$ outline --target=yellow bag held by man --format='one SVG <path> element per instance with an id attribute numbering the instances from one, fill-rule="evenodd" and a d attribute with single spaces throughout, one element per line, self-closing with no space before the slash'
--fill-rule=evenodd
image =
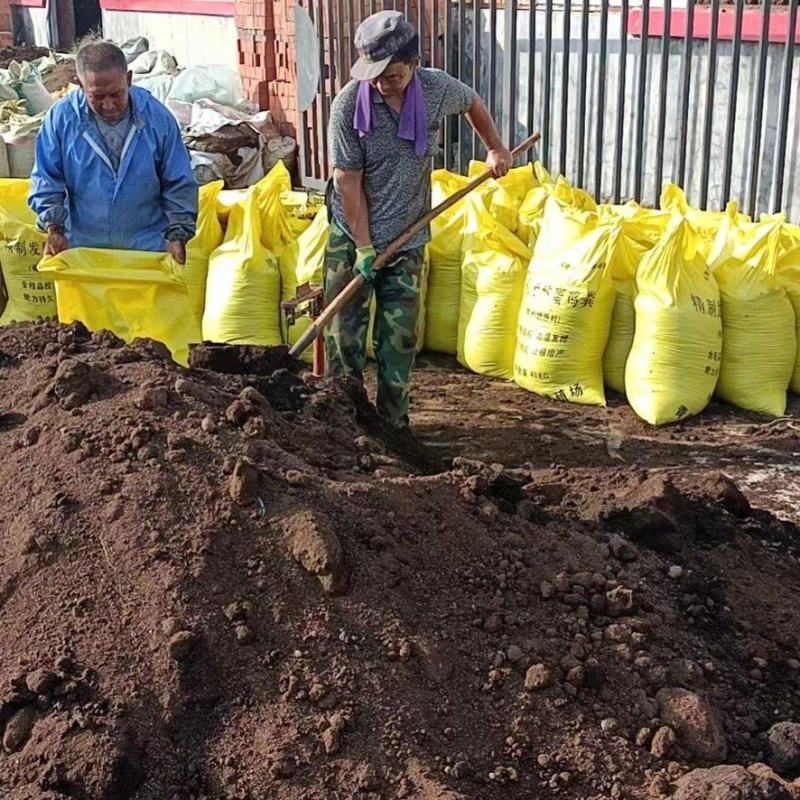
<path id="1" fill-rule="evenodd" d="M 462 267 L 462 284 L 457 356 L 460 364 L 477 373 L 509 380 L 513 379 L 513 372 L 517 330 L 517 321 L 531 250 L 487 211 L 482 210 L 478 229 L 472 246 L 465 255 Z M 465 202 L 481 202 L 468 198 Z"/>
<path id="2" fill-rule="evenodd" d="M 107 329 L 128 343 L 137 338 L 148 338 L 161 342 L 168 347 L 174 360 L 184 366 L 188 366 L 189 342 L 194 341 L 195 327 L 190 308 L 190 298 L 181 268 L 165 253 L 86 248 L 67 249 L 56 256 L 46 257 L 38 269 L 55 280 L 59 322 L 80 321 L 93 331 Z"/>
<path id="3" fill-rule="evenodd" d="M 717 382 L 722 354 L 722 322 L 719 289 L 698 246 L 698 235 L 683 216 L 675 215 L 660 242 L 644 256 L 637 270 L 635 308 L 636 316 L 634 340 L 626 365 L 625 385 L 628 402 L 641 418 L 653 425 L 669 423 L 697 414 L 704 409 L 710 400 Z"/>
<path id="4" fill-rule="evenodd" d="M 795 313 L 796 336 L 798 345 L 794 368 L 789 390 L 795 394 L 800 394 L 800 226 L 784 224 L 781 239 L 781 250 L 778 259 L 776 272 L 787 293 Z"/>
<path id="5" fill-rule="evenodd" d="M 194 330 L 191 341 L 198 342 L 202 340 L 202 320 L 205 303 L 205 292 L 209 255 L 223 242 L 223 230 L 216 211 L 216 200 L 224 184 L 223 181 L 214 181 L 200 187 L 199 192 L 197 226 L 195 236 L 186 244 L 186 263 L 182 269 L 181 274 L 187 286 Z"/>
<path id="6" fill-rule="evenodd" d="M 432 222 L 431 229 L 432 238 L 428 246 L 428 254 L 430 261 L 427 291 L 424 349 L 455 355 L 457 348 L 458 324 L 461 284 L 461 265 L 466 235 L 466 203 L 460 202 L 441 214 Z M 469 179 L 443 170 L 434 170 L 431 180 L 433 206 L 437 205 L 466 184 Z"/>
<path id="7" fill-rule="evenodd" d="M 785 414 L 788 389 L 794 369 L 797 350 L 797 340 L 794 310 L 784 287 L 776 274 L 780 243 L 785 221 L 785 215 L 762 216 L 760 223 L 738 222 L 735 204 L 730 203 L 711 256 L 711 268 L 719 286 L 722 300 L 723 353 L 716 393 L 720 399 L 747 410 L 777 416 Z"/>
<path id="8" fill-rule="evenodd" d="M 607 341 L 614 304 L 614 291 L 609 262 L 619 231 L 618 222 L 602 223 L 594 210 L 587 211 L 570 205 L 570 193 L 565 185 L 548 197 L 539 235 L 528 270 L 518 321 L 518 335 L 514 366 L 514 380 L 524 388 L 549 397 L 584 404 L 605 405 L 602 371 L 602 360 Z"/>
<path id="9" fill-rule="evenodd" d="M 277 259 L 262 243 L 262 227 L 257 186 L 252 186 L 243 204 L 235 206 L 231 209 L 225 241 L 210 255 L 206 288 L 206 300 L 202 327 L 203 339 L 212 342 L 274 346 L 281 343 L 280 317 L 280 274 Z"/>
<path id="10" fill-rule="evenodd" d="M 19 322 L 55 320 L 57 316 L 55 291 L 51 279 L 38 273 L 35 269 L 43 256 L 47 235 L 37 230 L 34 214 L 27 205 L 30 183 L 30 179 L 0 179 L 0 269 L 6 287 L 7 301 L 0 319 L 0 326 Z"/>

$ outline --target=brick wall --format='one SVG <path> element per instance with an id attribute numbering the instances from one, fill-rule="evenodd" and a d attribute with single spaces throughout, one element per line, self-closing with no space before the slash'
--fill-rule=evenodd
<path id="1" fill-rule="evenodd" d="M 12 20 L 11 15 L 10 0 L 0 0 L 0 48 L 13 45 Z"/>
<path id="2" fill-rule="evenodd" d="M 239 70 L 247 96 L 261 108 L 270 110 L 282 134 L 296 137 L 297 108 L 295 51 L 294 40 L 294 0 L 235 0 L 235 18 L 237 29 Z"/>

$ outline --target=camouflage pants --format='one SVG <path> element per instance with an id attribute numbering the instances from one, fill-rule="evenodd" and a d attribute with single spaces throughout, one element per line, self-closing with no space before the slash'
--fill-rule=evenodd
<path id="1" fill-rule="evenodd" d="M 377 408 L 380 414 L 397 426 L 407 425 L 411 378 L 416 352 L 416 332 L 420 301 L 420 278 L 423 266 L 423 249 L 419 248 L 399 254 L 395 259 L 377 272 L 373 285 L 367 285 L 343 308 L 325 330 L 326 376 L 354 376 L 362 380 L 365 364 L 371 300 L 374 292 L 377 308 L 373 336 L 378 372 Z M 356 256 L 354 243 L 336 226 L 332 225 L 326 250 L 324 289 L 326 305 L 354 278 L 353 268 Z"/>

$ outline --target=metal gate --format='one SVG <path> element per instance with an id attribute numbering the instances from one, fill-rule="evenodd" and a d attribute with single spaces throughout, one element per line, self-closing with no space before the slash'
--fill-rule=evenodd
<path id="1" fill-rule="evenodd" d="M 703 208 L 720 209 L 733 197 L 748 214 L 782 210 L 800 219 L 800 68 L 795 70 L 798 0 L 776 7 L 768 0 L 757 6 L 740 1 L 722 6 L 719 0 L 703 5 L 687 0 L 545 0 L 531 4 L 528 0 L 409 0 L 397 5 L 419 29 L 423 64 L 447 70 L 483 95 L 505 138 L 512 144 L 537 129 L 543 134 L 540 150 L 531 156 L 594 194 L 597 200 L 619 202 L 629 199 L 656 206 L 664 183 L 672 181 L 685 187 L 690 202 Z M 329 173 L 327 126 L 331 100 L 349 78 L 349 66 L 355 59 L 354 30 L 364 16 L 395 5 L 363 0 L 301 0 L 317 27 L 316 53 L 298 54 L 319 60 L 320 80 L 316 100 L 300 118 L 301 172 L 306 185 L 320 187 Z M 464 172 L 470 158 L 483 158 L 483 146 L 463 119 L 452 119 L 444 127 L 439 165 Z"/>

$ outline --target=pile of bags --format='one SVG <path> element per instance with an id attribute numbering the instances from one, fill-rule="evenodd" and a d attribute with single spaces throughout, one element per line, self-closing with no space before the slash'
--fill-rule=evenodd
<path id="1" fill-rule="evenodd" d="M 282 160 L 292 170 L 296 152 L 296 140 L 281 134 L 268 111 L 263 112 L 245 98 L 240 77 L 234 69 L 217 65 L 196 65 L 180 68 L 175 58 L 166 50 L 151 50 L 147 38 L 136 37 L 121 44 L 135 86 L 146 89 L 172 112 L 182 129 L 196 180 L 200 185 L 222 180 L 227 188 L 245 188 L 262 179 L 278 161 Z M 35 139 L 47 111 L 67 91 L 75 89 L 74 57 L 54 52 L 30 62 L 11 62 L 7 69 L 0 69 L 0 177 L 29 177 L 34 163 Z M 55 78 L 52 94 L 45 84 Z M 64 85 L 70 75 L 73 81 Z"/>
<path id="2" fill-rule="evenodd" d="M 596 204 L 586 192 L 554 179 L 538 164 L 516 170 L 447 212 L 433 225 L 425 348 L 453 354 L 472 371 L 513 380 L 527 390 L 559 400 L 603 406 L 606 388 L 624 394 L 639 417 L 654 425 L 677 421 L 702 411 L 713 396 L 744 409 L 777 416 L 786 412 L 787 391 L 800 392 L 800 228 L 787 224 L 783 215 L 766 216 L 754 224 L 731 203 L 726 212 L 704 212 L 690 207 L 680 187 L 666 186 L 659 209 Z M 434 202 L 458 190 L 465 179 L 440 171 L 433 178 Z"/>
<path id="3" fill-rule="evenodd" d="M 637 415 L 654 426 L 700 413 L 714 396 L 740 408 L 771 415 L 784 414 L 789 390 L 800 394 L 800 228 L 773 214 L 753 223 L 732 204 L 723 213 L 702 212 L 689 206 L 680 187 L 667 186 L 658 209 L 602 204 L 535 164 L 516 169 L 500 180 L 492 180 L 435 220 L 427 253 L 417 340 L 426 349 L 455 355 L 462 365 L 480 374 L 513 381 L 531 392 L 564 401 L 602 406 L 608 389 L 624 394 Z M 304 193 L 292 191 L 287 167 L 279 161 L 265 177 L 245 189 L 229 190 L 219 180 L 201 187 L 198 233 L 189 244 L 187 264 L 180 269 L 162 254 L 75 250 L 40 262 L 44 242 L 26 205 L 27 180 L 0 181 L 0 260 L 7 299 L 0 323 L 41 319 L 82 320 L 91 328 L 109 328 L 126 340 L 145 335 L 166 342 L 178 362 L 185 363 L 190 342 L 205 341 L 267 345 L 294 343 L 310 323 L 306 317 L 287 327 L 279 306 L 306 285 L 321 286 L 329 225 L 325 208 Z M 432 179 L 434 204 L 458 190 L 468 178 L 437 170 Z"/>
<path id="4" fill-rule="evenodd" d="M 41 77 L 67 57 L 54 54 L 32 62 L 11 62 L 7 69 L 0 69 L 0 178 L 13 177 L 28 177 L 33 167 L 35 138 L 47 111 L 57 98 L 49 93 Z"/>

